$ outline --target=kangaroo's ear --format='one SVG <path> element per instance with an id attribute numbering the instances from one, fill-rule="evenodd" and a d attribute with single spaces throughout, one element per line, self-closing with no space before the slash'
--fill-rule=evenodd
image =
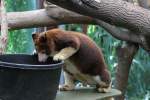
<path id="1" fill-rule="evenodd" d="M 47 40 L 46 34 L 41 34 L 39 38 L 39 40 L 41 43 L 45 43 Z"/>
<path id="2" fill-rule="evenodd" d="M 32 34 L 32 38 L 33 40 L 38 39 L 36 38 L 40 35 L 38 33 L 34 33 Z"/>

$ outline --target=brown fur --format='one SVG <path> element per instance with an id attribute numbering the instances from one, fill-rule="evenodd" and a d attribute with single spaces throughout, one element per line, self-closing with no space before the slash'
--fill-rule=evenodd
<path id="1" fill-rule="evenodd" d="M 107 67 L 105 63 L 101 49 L 87 36 L 83 34 L 77 32 L 69 31 L 65 31 L 58 29 L 54 29 L 41 33 L 42 34 L 38 35 L 39 34 L 33 35 L 33 39 L 38 52 L 42 52 L 47 54 L 51 54 L 52 52 L 57 51 L 58 52 L 64 48 L 69 47 L 71 47 L 77 50 L 77 52 L 67 59 L 73 64 L 74 64 L 81 73 L 92 76 L 97 76 L 98 74 L 101 78 L 101 81 L 105 82 L 108 85 L 104 86 L 98 86 L 101 87 L 108 87 L 110 84 L 111 80 L 110 75 L 107 69 Z M 67 73 L 67 69 L 64 68 L 66 71 Z M 71 72 L 70 74 L 72 74 Z"/>

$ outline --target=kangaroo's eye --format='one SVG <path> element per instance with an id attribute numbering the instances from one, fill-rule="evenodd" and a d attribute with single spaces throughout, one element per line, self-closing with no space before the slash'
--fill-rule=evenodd
<path id="1" fill-rule="evenodd" d="M 45 50 L 41 50 L 43 51 L 39 51 L 42 53 L 46 53 Z"/>

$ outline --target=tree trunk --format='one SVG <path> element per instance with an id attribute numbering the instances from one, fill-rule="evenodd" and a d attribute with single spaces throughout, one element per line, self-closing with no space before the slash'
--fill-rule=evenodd
<path id="1" fill-rule="evenodd" d="M 127 57 L 135 55 L 132 53 L 136 52 L 136 46 L 139 46 L 134 44 L 135 43 L 127 43 L 127 44 L 126 46 L 121 48 L 122 47 L 118 47 L 117 51 L 118 57 L 118 60 L 119 61 L 121 62 L 119 62 L 118 63 L 116 77 L 116 82 L 115 84 L 116 88 L 120 89 L 122 92 L 122 94 L 120 96 L 116 97 L 116 100 L 125 100 L 125 96 L 126 88 L 128 84 L 128 78 L 131 66 L 132 65 L 128 63 L 131 63 L 132 61 L 132 60 L 131 58 L 131 62 L 127 61 L 128 64 L 126 64 L 124 65 L 124 63 L 121 63 L 124 62 L 120 60 L 122 58 L 119 58 L 120 57 L 125 55 L 122 54 L 120 54 L 125 52 L 122 52 L 122 50 L 126 52 L 127 50 L 125 49 L 130 49 L 134 50 L 132 52 L 128 54 L 129 56 Z M 127 1 L 136 4 L 132 1 L 134 0 L 125 0 L 123 1 Z M 130 30 L 126 30 L 129 32 L 127 33 L 133 34 Z M 128 36 L 132 38 L 134 37 Z M 125 59 L 124 59 L 125 61 L 127 60 Z M 124 66 L 126 65 L 128 66 Z"/>
<path id="2" fill-rule="evenodd" d="M 134 5 L 125 1 L 121 0 L 68 0 L 46 0 L 48 1 L 55 4 L 63 7 L 76 12 L 99 19 L 114 25 L 123 27 L 135 32 L 137 32 L 146 35 L 150 35 L 150 11 L 141 7 L 137 6 Z"/>
<path id="3" fill-rule="evenodd" d="M 116 78 L 115 87 L 120 90 L 121 90 L 122 94 L 121 96 L 116 97 L 116 100 L 124 100 L 125 96 L 124 98 L 126 89 L 127 86 L 129 73 L 132 62 L 133 59 L 138 50 L 138 45 L 136 44 L 131 43 L 127 43 L 127 45 L 120 47 L 120 45 L 117 49 L 118 67 L 117 65 L 117 67 Z"/>
<path id="4" fill-rule="evenodd" d="M 5 6 L 5 0 L 1 0 L 1 10 L 0 8 L 1 12 L 1 23 L 2 21 L 1 26 L 1 30 L 0 43 L 0 54 L 4 54 L 5 52 L 5 50 L 7 46 L 7 37 L 8 29 L 7 16 Z"/>

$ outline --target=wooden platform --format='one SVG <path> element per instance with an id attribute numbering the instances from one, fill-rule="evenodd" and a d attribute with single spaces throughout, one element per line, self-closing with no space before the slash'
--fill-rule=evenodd
<path id="1" fill-rule="evenodd" d="M 112 89 L 110 93 L 98 93 L 92 88 L 78 88 L 72 91 L 58 91 L 57 95 L 55 100 L 100 100 L 111 97 L 117 96 L 121 94 L 122 93 L 118 90 L 114 89 Z"/>

